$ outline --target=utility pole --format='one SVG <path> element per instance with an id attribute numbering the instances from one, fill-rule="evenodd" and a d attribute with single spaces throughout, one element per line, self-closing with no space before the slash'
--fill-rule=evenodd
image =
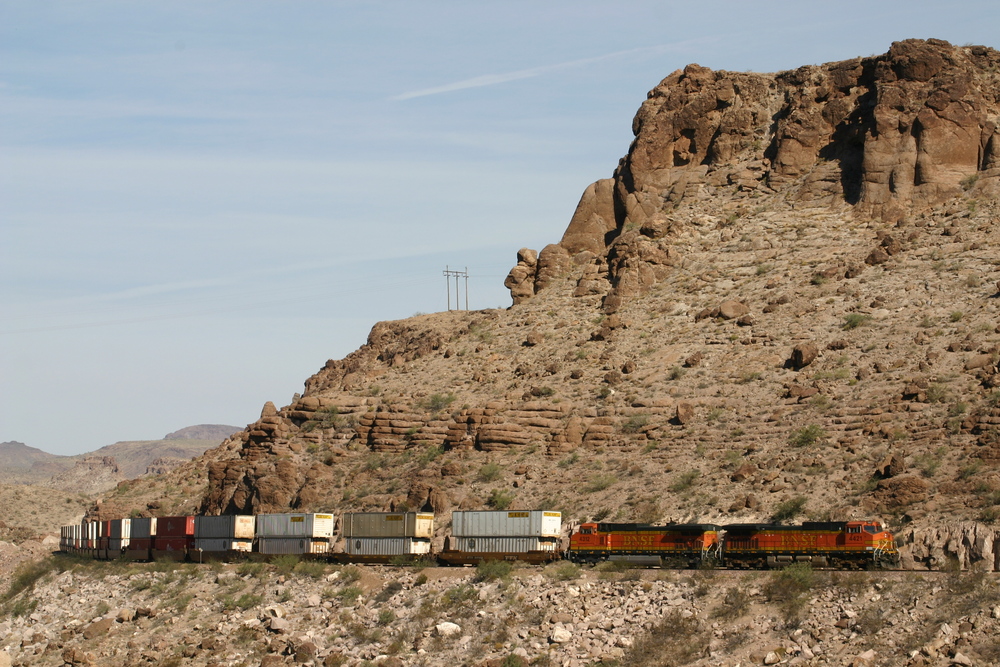
<path id="1" fill-rule="evenodd" d="M 465 278 L 465 310 L 469 310 L 468 299 L 468 271 L 467 266 L 464 271 L 452 270 L 448 265 L 442 273 L 446 279 L 447 302 L 448 310 L 452 310 L 450 295 L 451 294 L 450 283 L 451 278 L 454 277 L 455 283 L 455 310 L 461 309 L 460 303 L 460 287 L 459 278 Z"/>

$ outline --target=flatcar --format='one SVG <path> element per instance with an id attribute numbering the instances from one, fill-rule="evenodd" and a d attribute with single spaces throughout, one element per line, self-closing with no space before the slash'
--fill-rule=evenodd
<path id="1" fill-rule="evenodd" d="M 800 525 L 750 524 L 732 524 L 721 527 L 724 531 L 722 559 L 724 567 L 739 569 L 759 569 L 780 567 L 795 562 L 807 562 L 818 568 L 863 569 L 867 567 L 896 567 L 899 562 L 899 553 L 892 535 L 877 521 L 848 521 L 844 522 L 805 522 Z"/>
<path id="2" fill-rule="evenodd" d="M 581 523 L 571 536 L 567 558 L 575 562 L 592 563 L 604 560 L 632 562 L 641 565 L 675 567 L 697 567 L 718 562 L 720 545 L 718 526 L 710 524 L 688 524 L 654 525 L 634 523 L 598 523 Z"/>

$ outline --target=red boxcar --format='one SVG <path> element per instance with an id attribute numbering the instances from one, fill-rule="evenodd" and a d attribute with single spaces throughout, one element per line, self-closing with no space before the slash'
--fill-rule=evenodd
<path id="1" fill-rule="evenodd" d="M 583 523 L 571 536 L 568 557 L 576 562 L 596 562 L 602 560 L 619 560 L 648 565 L 664 565 L 696 567 L 707 561 L 714 561 L 718 554 L 719 543 L 717 526 L 708 524 L 691 524 L 655 525 L 628 523 Z"/>
<path id="2" fill-rule="evenodd" d="M 722 558 L 726 567 L 747 568 L 777 567 L 794 562 L 808 562 L 818 567 L 859 568 L 870 566 L 893 566 L 898 564 L 899 557 L 892 534 L 876 521 L 851 521 L 847 522 L 805 522 L 801 525 L 737 524 L 722 526 L 724 532 Z"/>

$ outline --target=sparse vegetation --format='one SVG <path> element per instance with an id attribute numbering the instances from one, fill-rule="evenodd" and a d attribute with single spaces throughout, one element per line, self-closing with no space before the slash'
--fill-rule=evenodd
<path id="1" fill-rule="evenodd" d="M 480 469 L 478 476 L 479 481 L 484 482 L 492 482 L 497 480 L 503 475 L 503 469 L 500 464 L 491 461 L 483 465 Z"/>
<path id="2" fill-rule="evenodd" d="M 587 483 L 582 486 L 582 491 L 586 493 L 592 493 L 604 490 L 617 483 L 618 479 L 613 475 L 604 473 L 600 473 L 590 477 Z"/>
<path id="3" fill-rule="evenodd" d="M 778 504 L 772 516 L 772 521 L 779 523 L 793 518 L 802 512 L 808 499 L 800 495 Z"/>
<path id="4" fill-rule="evenodd" d="M 860 313 L 850 313 L 844 317 L 844 322 L 841 328 L 845 330 L 851 330 L 866 325 L 871 320 L 871 316 Z"/>
<path id="5" fill-rule="evenodd" d="M 514 494 L 510 491 L 499 489 L 493 489 L 486 503 L 492 508 L 498 510 L 504 510 L 509 508 L 513 502 L 514 498 Z"/>
<path id="6" fill-rule="evenodd" d="M 435 413 L 447 409 L 456 399 L 455 393 L 433 393 L 421 402 L 422 407 L 429 412 Z"/>
<path id="7" fill-rule="evenodd" d="M 484 560 L 479 563 L 476 569 L 475 581 L 480 582 L 498 580 L 506 580 L 510 578 L 514 565 L 511 561 L 493 560 Z"/>
<path id="8" fill-rule="evenodd" d="M 817 444 L 827 437 L 825 430 L 820 426 L 816 424 L 811 424 L 793 433 L 789 440 L 789 444 L 795 447 L 808 447 Z"/>
<path id="9" fill-rule="evenodd" d="M 675 493 L 679 493 L 690 489 L 701 475 L 701 471 L 697 469 L 692 469 L 678 475 L 670 485 L 669 490 Z"/>

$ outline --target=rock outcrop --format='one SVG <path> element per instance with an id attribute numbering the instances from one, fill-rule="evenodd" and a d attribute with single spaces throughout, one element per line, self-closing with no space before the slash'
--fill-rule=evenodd
<path id="1" fill-rule="evenodd" d="M 651 90 L 633 120 L 634 142 L 612 177 L 587 187 L 559 244 L 542 251 L 554 260 L 545 262 L 530 249 L 522 249 L 506 283 L 517 305 L 550 284 L 553 264 L 565 271 L 571 264 L 579 282 L 577 296 L 613 289 L 624 296 L 648 289 L 682 259 L 670 243 L 683 229 L 673 212 L 680 206 L 727 189 L 782 196 L 809 204 L 845 205 L 890 221 L 897 221 L 975 186 L 994 193 L 1000 190 L 1000 100 L 997 95 L 1000 52 L 981 46 L 956 46 L 934 39 L 895 42 L 886 54 L 768 74 L 715 71 L 694 64 L 675 72 Z"/>

